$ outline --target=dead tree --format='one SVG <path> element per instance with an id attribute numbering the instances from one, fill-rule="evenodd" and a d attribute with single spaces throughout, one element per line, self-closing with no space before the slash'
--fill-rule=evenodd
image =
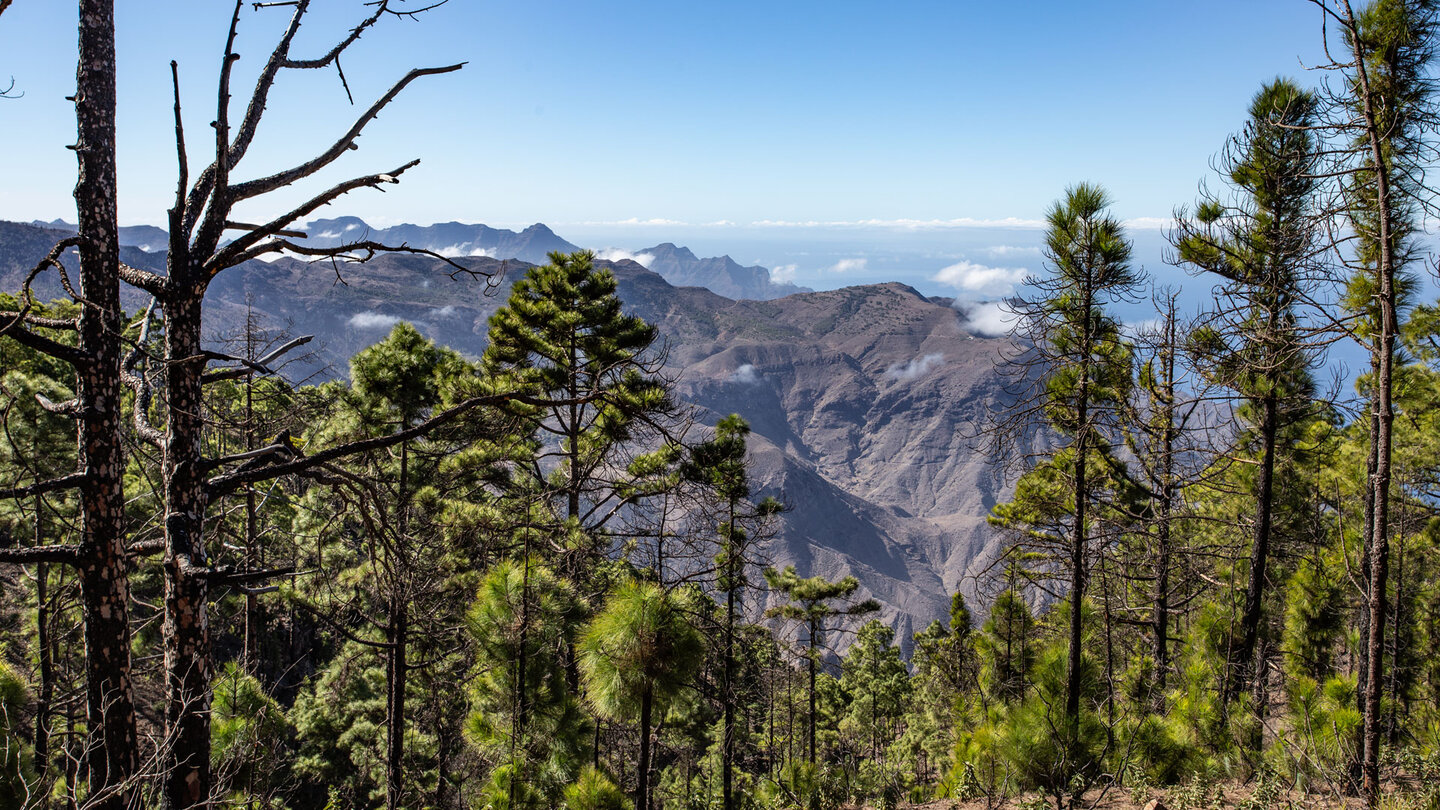
<path id="1" fill-rule="evenodd" d="M 389 0 L 375 3 L 368 16 L 327 52 L 311 59 L 293 55 L 290 49 L 310 7 L 308 0 L 293 2 L 291 20 L 260 72 L 243 115 L 231 121 L 231 83 L 237 32 L 244 3 L 237 0 L 233 9 L 218 82 L 213 161 L 191 179 L 180 100 L 178 67 L 172 62 L 178 177 L 175 201 L 169 212 L 169 250 L 165 277 L 124 267 L 124 280 L 153 296 L 164 321 L 162 427 L 151 425 L 144 410 L 136 409 L 136 432 L 160 447 L 164 525 L 166 752 L 163 793 L 166 808 L 203 806 L 210 798 L 210 719 L 212 666 L 207 605 L 212 587 L 236 582 L 237 574 L 211 564 L 204 539 L 205 514 L 213 499 L 228 490 L 212 487 L 213 474 L 256 459 L 291 460 L 296 451 L 285 443 L 220 458 L 205 458 L 202 449 L 204 383 L 218 372 L 206 370 L 210 362 L 235 360 L 206 350 L 201 341 L 204 294 L 217 274 L 253 259 L 283 251 L 319 259 L 363 261 L 383 251 L 424 252 L 362 240 L 331 248 L 314 248 L 292 241 L 294 225 L 325 205 L 354 190 L 394 183 L 419 161 L 411 161 L 392 170 L 353 178 L 324 190 L 261 224 L 239 224 L 230 217 L 234 207 L 305 180 L 352 150 L 365 127 L 407 86 L 421 77 L 458 71 L 460 64 L 412 70 L 362 112 L 340 137 L 321 154 L 274 174 L 243 180 L 236 177 L 262 122 L 271 92 L 283 71 L 337 67 L 340 56 L 383 17 L 413 15 Z M 149 382 L 139 379 L 137 395 L 148 395 Z M 264 573 L 251 571 L 243 576 L 252 583 Z"/>

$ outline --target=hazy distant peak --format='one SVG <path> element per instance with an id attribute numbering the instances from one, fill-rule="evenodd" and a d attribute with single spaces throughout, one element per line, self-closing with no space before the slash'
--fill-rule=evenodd
<path id="1" fill-rule="evenodd" d="M 647 255 L 653 258 L 645 265 L 674 285 L 703 287 L 722 296 L 738 300 L 769 300 L 809 290 L 792 284 L 778 284 L 774 282 L 768 269 L 760 266 L 743 267 L 729 256 L 699 258 L 688 248 L 666 242 L 637 251 L 635 255 Z"/>
<path id="2" fill-rule="evenodd" d="M 638 252 L 647 253 L 675 261 L 683 261 L 696 262 L 701 260 L 689 248 L 678 246 L 670 242 L 665 242 Z M 724 260 L 729 260 L 729 256 L 724 256 Z"/>

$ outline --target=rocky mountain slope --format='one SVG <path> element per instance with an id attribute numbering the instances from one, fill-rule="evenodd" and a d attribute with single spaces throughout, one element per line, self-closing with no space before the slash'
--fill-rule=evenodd
<path id="1" fill-rule="evenodd" d="M 658 325 L 681 397 L 696 406 L 705 424 L 735 411 L 751 422 L 755 477 L 767 495 L 777 495 L 794 507 L 768 553 L 775 565 L 794 564 L 805 574 L 856 575 L 904 639 L 947 611 L 949 594 L 958 587 L 974 595 L 974 575 L 992 557 L 997 540 L 984 517 L 1007 488 L 1002 473 L 969 438 L 982 414 L 1008 406 L 993 365 L 1004 342 L 967 333 L 957 311 L 896 283 L 803 293 L 769 301 L 733 300 L 696 287 L 677 287 L 633 261 L 611 263 L 628 309 Z M 487 322 L 525 266 L 484 256 L 456 259 L 479 272 L 494 274 L 490 285 L 468 277 L 451 278 L 439 262 L 422 257 L 388 254 L 369 264 L 344 268 L 342 283 L 330 267 L 287 259 L 252 263 L 220 275 L 207 297 L 210 335 L 233 330 L 251 305 L 266 322 L 315 335 L 330 374 L 343 374 L 345 358 L 382 336 L 400 319 L 411 321 L 431 337 L 473 356 L 483 350 Z M 14 256 L 47 249 L 54 232 L 0 226 L 0 289 L 14 289 L 26 264 Z M 129 249 L 127 262 L 163 268 L 163 255 Z"/>

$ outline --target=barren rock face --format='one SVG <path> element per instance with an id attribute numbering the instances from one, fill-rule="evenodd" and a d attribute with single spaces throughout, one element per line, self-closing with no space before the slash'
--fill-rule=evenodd
<path id="1" fill-rule="evenodd" d="M 662 334 L 682 333 L 670 358 L 679 371 L 680 396 L 706 410 L 708 422 L 735 411 L 751 422 L 755 477 L 767 494 L 781 497 L 793 507 L 771 555 L 776 564 L 794 563 L 803 573 L 837 577 L 853 573 L 885 607 L 884 618 L 905 636 L 947 613 L 950 594 L 958 588 L 975 595 L 973 576 L 991 557 L 996 538 L 984 519 L 1007 485 L 977 432 L 986 413 L 1009 406 L 994 366 L 1006 341 L 979 338 L 964 331 L 956 312 L 896 283 L 796 295 L 768 302 L 723 302 L 701 291 L 667 289 L 659 301 L 645 279 L 621 269 L 622 294 L 637 313 L 661 324 Z M 700 320 L 714 328 L 695 329 Z"/>

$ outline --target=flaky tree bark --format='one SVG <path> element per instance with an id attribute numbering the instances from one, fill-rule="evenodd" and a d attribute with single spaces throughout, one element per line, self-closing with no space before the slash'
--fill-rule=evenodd
<path id="1" fill-rule="evenodd" d="M 81 487 L 81 538 L 77 569 L 81 587 L 86 654 L 87 728 L 85 759 L 90 794 L 104 810 L 120 810 L 129 804 L 129 781 L 138 769 L 138 749 L 130 657 L 129 596 L 124 545 L 123 459 L 121 437 L 120 335 L 124 328 L 119 299 L 119 254 L 115 149 L 116 77 L 113 9 L 111 0 L 80 0 L 76 101 L 78 178 L 74 194 L 77 206 L 80 264 L 80 294 L 87 301 L 78 320 L 81 360 L 76 366 L 79 425 L 79 466 L 85 477 Z"/>
<path id="2" fill-rule="evenodd" d="M 76 108 L 78 177 L 74 192 L 78 223 L 78 236 L 60 242 L 26 279 L 21 311 L 1 317 L 0 333 L 76 368 L 76 400 L 58 405 L 42 403 L 77 420 L 78 472 L 0 493 L 0 498 L 23 498 L 61 490 L 77 490 L 80 502 L 80 534 L 78 544 L 0 549 L 0 561 L 74 565 L 80 585 L 85 644 L 86 724 L 82 763 L 89 807 L 118 810 L 131 806 L 138 763 L 138 744 L 130 658 L 129 596 L 124 538 L 123 453 L 121 439 L 121 339 L 125 320 L 119 302 L 120 274 L 115 146 L 116 80 L 114 18 L 112 0 L 80 0 L 79 11 Z M 67 322 L 29 317 L 29 282 L 46 267 L 62 268 L 61 258 L 68 247 L 79 249 L 79 290 L 67 289 L 81 306 L 77 319 Z M 78 345 L 68 346 L 29 330 L 30 326 L 75 328 Z"/>

